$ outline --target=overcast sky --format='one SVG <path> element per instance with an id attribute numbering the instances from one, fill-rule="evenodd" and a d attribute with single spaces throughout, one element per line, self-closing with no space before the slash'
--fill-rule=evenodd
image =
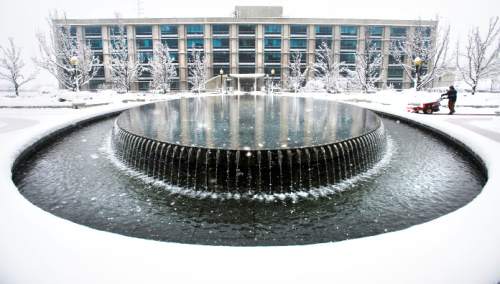
<path id="1" fill-rule="evenodd" d="M 441 22 L 451 25 L 454 38 L 462 36 L 473 26 L 486 27 L 489 18 L 500 14 L 500 0 L 476 0 L 472 1 L 456 0 L 424 0 L 416 1 L 398 0 L 305 0 L 299 1 L 265 0 L 248 1 L 234 0 L 141 0 L 144 17 L 199 17 L 230 16 L 235 5 L 276 5 L 284 7 L 284 17 L 354 18 L 391 19 L 433 19 L 439 16 Z M 112 18 L 117 11 L 124 17 L 136 17 L 138 13 L 138 0 L 89 0 L 85 1 L 63 0 L 1 0 L 0 7 L 0 45 L 5 45 L 9 36 L 13 37 L 17 45 L 23 47 L 24 56 L 28 64 L 32 64 L 30 58 L 36 54 L 37 48 L 35 32 L 47 30 L 46 18 L 49 12 L 55 10 L 66 12 L 68 18 Z M 51 80 L 48 76 L 42 73 L 40 77 L 44 80 Z"/>

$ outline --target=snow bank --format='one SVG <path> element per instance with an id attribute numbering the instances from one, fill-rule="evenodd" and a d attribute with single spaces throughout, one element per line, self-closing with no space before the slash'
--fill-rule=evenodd
<path id="1" fill-rule="evenodd" d="M 0 151 L 0 272 L 0 282 L 5 283 L 213 283 L 404 283 L 497 283 L 500 279 L 500 227 L 497 222 L 500 218 L 500 182 L 499 178 L 500 160 L 499 143 L 434 116 L 417 115 L 394 110 L 381 104 L 371 105 L 382 110 L 406 117 L 436 128 L 462 141 L 483 158 L 490 174 L 490 178 L 483 191 L 477 198 L 463 208 L 429 222 L 400 231 L 347 241 L 314 245 L 279 247 L 226 247 L 185 245 L 132 238 L 88 228 L 54 216 L 38 208 L 23 198 L 11 180 L 11 166 L 16 157 L 29 145 L 50 132 L 80 120 L 124 108 L 123 103 L 80 110 L 65 110 L 61 112 L 44 112 L 42 116 L 24 111 L 25 117 L 40 122 L 15 131 L 0 133 L 2 144 Z M 317 97 L 333 99 L 329 94 L 318 94 Z"/>

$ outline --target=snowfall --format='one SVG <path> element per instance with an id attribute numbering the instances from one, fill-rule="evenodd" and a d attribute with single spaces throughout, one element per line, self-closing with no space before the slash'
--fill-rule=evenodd
<path id="1" fill-rule="evenodd" d="M 158 94 L 144 93 L 118 94 L 111 91 L 74 93 L 58 91 L 24 92 L 18 98 L 7 92 L 0 93 L 0 239 L 0 283 L 252 283 L 500 283 L 500 93 L 480 93 L 473 95 L 459 92 L 455 115 L 447 115 L 446 100 L 442 101 L 441 111 L 431 115 L 408 113 L 405 107 L 439 99 L 440 92 L 424 92 L 387 90 L 371 94 L 337 94 L 315 93 L 277 94 L 282 95 L 313 96 L 318 98 L 345 102 L 407 118 L 432 127 L 460 140 L 482 158 L 488 170 L 488 181 L 480 194 L 470 203 L 456 211 L 431 221 L 399 231 L 339 242 L 297 246 L 265 247 L 235 247 L 188 245 L 139 239 L 92 229 L 52 215 L 33 205 L 21 195 L 12 181 L 12 167 L 15 160 L 25 149 L 44 136 L 88 118 L 156 101 L 172 99 L 193 94 Z"/>

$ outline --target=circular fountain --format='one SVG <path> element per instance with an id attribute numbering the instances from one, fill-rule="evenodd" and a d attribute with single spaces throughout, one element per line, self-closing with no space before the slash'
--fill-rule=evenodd
<path id="1" fill-rule="evenodd" d="M 382 158 L 386 143 L 384 129 L 379 117 L 371 111 L 354 106 L 328 101 L 315 100 L 310 98 L 291 97 L 255 96 L 216 96 L 197 98 L 186 98 L 147 105 L 125 111 L 118 117 L 113 134 L 113 146 L 120 160 L 129 167 L 148 176 L 181 187 L 210 192 L 253 193 L 277 193 L 301 191 L 305 188 L 314 188 L 343 181 L 369 169 Z"/>

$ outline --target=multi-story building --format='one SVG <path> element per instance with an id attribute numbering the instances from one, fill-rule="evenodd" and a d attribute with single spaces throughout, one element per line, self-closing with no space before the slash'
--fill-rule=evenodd
<path id="1" fill-rule="evenodd" d="M 368 41 L 380 51 L 383 57 L 381 85 L 391 85 L 396 88 L 408 87 L 413 83 L 401 66 L 388 54 L 391 42 L 402 41 L 417 28 L 424 27 L 429 30 L 428 36 L 431 45 L 437 21 L 350 19 L 298 18 L 282 17 L 282 7 L 253 7 L 237 6 L 233 17 L 195 18 L 141 18 L 115 19 L 70 19 L 54 21 L 56 25 L 69 25 L 80 42 L 86 43 L 100 60 L 99 72 L 89 85 L 91 89 L 110 86 L 111 80 L 110 64 L 112 35 L 118 24 L 125 25 L 128 42 L 128 51 L 130 60 L 138 60 L 146 66 L 153 58 L 153 49 L 160 43 L 168 45 L 178 68 L 178 77 L 174 80 L 173 89 L 185 90 L 189 88 L 188 83 L 189 52 L 193 49 L 201 49 L 208 60 L 210 76 L 217 76 L 221 73 L 226 74 L 266 74 L 273 77 L 276 82 L 285 82 L 292 54 L 301 53 L 301 61 L 305 68 L 314 64 L 316 51 L 324 41 L 334 52 L 335 60 L 352 69 L 355 67 L 356 55 L 363 52 Z M 150 89 L 151 73 L 145 72 L 138 79 L 134 87 L 137 91 Z M 411 58 L 403 59 L 411 64 Z"/>

